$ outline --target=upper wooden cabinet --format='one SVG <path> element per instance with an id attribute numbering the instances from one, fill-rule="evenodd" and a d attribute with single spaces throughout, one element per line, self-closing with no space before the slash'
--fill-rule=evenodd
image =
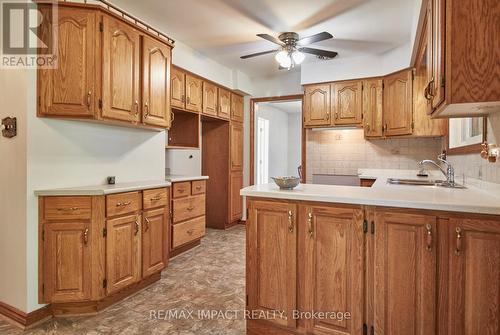
<path id="1" fill-rule="evenodd" d="M 171 118 L 170 107 L 170 76 L 171 54 L 171 49 L 163 44 L 149 37 L 143 37 L 143 43 L 142 48 L 143 56 L 143 92 L 142 96 L 143 100 L 143 122 L 151 125 L 168 128 L 170 127 Z"/>
<path id="2" fill-rule="evenodd" d="M 231 119 L 232 121 L 241 122 L 241 124 L 244 120 L 244 101 L 243 97 L 237 94 L 233 93 L 231 93 Z"/>
<path id="3" fill-rule="evenodd" d="M 218 116 L 225 119 L 229 119 L 230 118 L 231 108 L 231 92 L 228 90 L 219 87 L 218 90 Z"/>
<path id="4" fill-rule="evenodd" d="M 331 113 L 330 88 L 330 84 L 320 84 L 316 85 L 311 85 L 305 86 L 304 93 L 304 127 L 325 126 L 329 126 L 331 123 L 330 111 Z"/>
<path id="5" fill-rule="evenodd" d="M 68 8 L 61 6 L 58 12 L 58 21 L 54 24 L 58 25 L 59 33 L 56 55 L 60 65 L 54 69 L 38 69 L 38 116 L 68 116 L 84 118 L 93 118 L 97 105 L 99 94 L 96 90 L 96 84 L 95 61 L 97 32 L 96 31 L 96 12 L 91 10 Z M 47 23 L 39 28 L 48 32 L 52 30 L 51 24 Z M 47 8 L 41 7 L 43 15 L 47 15 Z M 51 22 L 47 18 L 44 22 Z"/>
<path id="6" fill-rule="evenodd" d="M 156 38 L 141 28 L 100 8 L 79 6 L 71 3 L 60 3 L 57 24 L 59 28 L 59 37 L 57 41 L 58 65 L 56 69 L 39 69 L 38 82 L 38 116 L 100 120 L 115 124 L 168 128 L 170 124 L 170 82 L 171 44 Z M 42 20 L 40 28 L 43 33 L 51 28 L 50 20 Z M 44 16 L 49 9 L 46 5 L 39 4 Z"/>
<path id="7" fill-rule="evenodd" d="M 185 84 L 186 76 L 184 72 L 178 68 L 172 67 L 171 74 L 171 106 L 184 109 L 185 107 Z"/>
<path id="8" fill-rule="evenodd" d="M 218 116 L 218 90 L 217 86 L 209 82 L 203 81 L 203 114 L 214 116 Z"/>
<path id="9" fill-rule="evenodd" d="M 193 112 L 202 113 L 203 89 L 203 81 L 199 78 L 186 74 L 186 109 Z"/>
<path id="10" fill-rule="evenodd" d="M 305 321 L 308 334 L 334 335 L 341 334 L 362 334 L 363 316 L 363 237 L 363 212 L 361 208 L 356 208 L 313 205 L 300 205 L 299 212 L 300 217 L 298 226 L 299 232 L 299 244 L 304 246 L 300 252 L 304 260 L 304 266 L 301 270 L 304 293 L 303 305 L 307 311 L 350 311 L 352 318 L 348 320 L 331 319 L 327 318 L 321 319 L 310 318 Z"/>
<path id="11" fill-rule="evenodd" d="M 373 79 L 363 81 L 363 95 L 362 99 L 364 120 L 364 131 L 365 137 L 383 137 L 383 88 L 382 79 Z"/>
<path id="12" fill-rule="evenodd" d="M 375 334 L 424 334 L 429 335 L 436 334 L 437 314 L 437 218 L 433 216 L 388 212 L 381 210 L 375 212 L 374 233 L 374 266 L 375 272 L 373 277 L 375 290 L 373 299 L 374 303 L 374 326 Z"/>
<path id="13" fill-rule="evenodd" d="M 140 101 L 140 36 L 139 32 L 127 24 L 117 19 L 104 15 L 103 20 L 104 33 L 103 31 L 103 75 L 102 88 L 103 92 L 101 118 L 108 119 L 126 121 L 137 123 L 140 119 L 140 114 L 141 110 Z"/>
<path id="14" fill-rule="evenodd" d="M 383 107 L 384 129 L 385 136 L 411 135 L 413 129 L 412 86 L 412 69 L 402 71 L 386 76 L 383 80 L 384 86 Z"/>
<path id="15" fill-rule="evenodd" d="M 432 99 L 432 117 L 452 117 L 481 115 L 487 113 L 500 111 L 500 56 L 500 44 L 498 38 L 500 7 L 497 0 L 469 0 L 459 1 L 431 0 L 432 32 L 432 60 L 433 74 L 429 81 L 428 92 Z"/>
<path id="16" fill-rule="evenodd" d="M 500 332 L 500 319 L 498 307 L 500 303 L 500 225 L 498 220 L 458 219 L 451 219 L 449 229 L 449 253 L 448 258 L 450 262 L 449 284 L 450 283 L 448 299 L 450 328 L 448 334 L 460 335 L 479 334 L 494 334 Z"/>
<path id="17" fill-rule="evenodd" d="M 230 165 L 231 171 L 243 171 L 243 136 L 244 132 L 243 125 L 238 123 L 231 123 L 230 128 Z"/>
<path id="18" fill-rule="evenodd" d="M 247 301 L 247 310 L 258 311 L 281 311 L 285 313 L 267 321 L 270 323 L 292 329 L 296 328 L 296 319 L 292 317 L 293 311 L 297 309 L 297 278 L 296 274 L 297 268 L 297 205 L 286 202 L 252 201 L 249 205 L 249 214 L 247 230 L 247 275 L 246 279 Z"/>
<path id="19" fill-rule="evenodd" d="M 334 117 L 333 123 L 336 125 L 352 125 L 361 124 L 362 120 L 362 81 L 347 81 L 345 82 L 337 82 L 332 85 L 332 102 Z"/>

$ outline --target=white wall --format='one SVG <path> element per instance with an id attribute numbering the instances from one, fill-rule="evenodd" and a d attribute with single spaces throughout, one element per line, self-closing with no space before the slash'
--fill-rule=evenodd
<path id="1" fill-rule="evenodd" d="M 0 77 L 0 119 L 10 116 L 17 118 L 18 135 L 11 139 L 0 137 L 0 223 L 1 230 L 0 237 L 0 301 L 24 311 L 26 310 L 27 298 L 26 287 L 28 279 L 26 275 L 26 188 L 27 178 L 26 165 L 27 117 L 26 108 L 27 100 L 26 93 L 27 71 L 13 70 L 5 70 L 1 69 Z"/>
<path id="2" fill-rule="evenodd" d="M 258 77 L 252 78 L 253 94 L 251 94 L 255 97 L 262 97 L 279 96 L 299 94 L 303 94 L 303 89 L 301 85 L 301 73 L 299 70 L 290 72 L 283 70 L 282 74 L 277 76 L 267 77 Z"/>
<path id="3" fill-rule="evenodd" d="M 288 158 L 288 162 L 287 175 L 292 176 L 298 176 L 298 172 L 297 167 L 301 165 L 302 141 L 301 142 L 302 134 L 302 113 L 289 113 L 288 116 Z"/>

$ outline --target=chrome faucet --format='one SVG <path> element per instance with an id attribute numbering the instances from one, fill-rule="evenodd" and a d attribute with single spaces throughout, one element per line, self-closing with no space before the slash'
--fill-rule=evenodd
<path id="1" fill-rule="evenodd" d="M 423 160 L 419 162 L 419 166 L 422 166 L 426 164 L 430 164 L 435 166 L 438 167 L 441 172 L 445 175 L 446 179 L 446 184 L 442 186 L 453 187 L 455 187 L 454 173 L 454 169 L 452 165 L 449 161 L 447 161 L 446 153 L 441 153 L 443 154 L 438 155 L 438 161 L 446 166 L 445 167 L 444 169 L 440 164 L 432 160 Z"/>

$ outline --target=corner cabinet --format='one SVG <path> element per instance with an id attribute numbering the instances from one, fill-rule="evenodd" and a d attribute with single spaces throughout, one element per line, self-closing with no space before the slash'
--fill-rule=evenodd
<path id="1" fill-rule="evenodd" d="M 44 117 L 97 120 L 101 122 L 127 126 L 165 128 L 170 127 L 170 72 L 172 44 L 168 41 L 155 37 L 141 28 L 102 8 L 90 5 L 83 6 L 71 3 L 59 3 L 57 24 L 59 28 L 59 35 L 57 47 L 58 66 L 54 69 L 38 69 L 38 105 L 37 116 Z M 52 28 L 49 20 L 43 20 L 39 28 L 43 33 Z M 42 15 L 47 15 L 51 5 L 39 4 Z"/>
<path id="2" fill-rule="evenodd" d="M 384 91 L 383 95 L 384 125 L 384 135 L 389 136 L 411 135 L 413 130 L 412 86 L 412 69 L 395 73 L 388 76 L 384 77 L 383 82 Z"/>
<path id="3" fill-rule="evenodd" d="M 167 266 L 169 257 L 169 192 L 167 188 L 157 188 L 140 191 L 96 196 L 43 196 L 39 198 L 39 303 L 52 303 L 52 314 L 93 313 L 159 279 L 161 271 Z"/>
<path id="4" fill-rule="evenodd" d="M 247 308 L 251 311 L 266 311 L 281 316 L 271 320 L 247 319 L 247 332 L 253 334 L 332 334 L 396 334 L 447 335 L 497 334 L 500 329 L 500 316 L 497 308 L 500 304 L 500 216 L 481 215 L 401 208 L 377 207 L 250 197 L 248 201 L 249 213 L 247 224 Z M 350 313 L 348 318 L 329 317 L 328 313 Z M 311 311 L 326 313 L 311 318 Z M 295 317 L 290 319 L 290 311 L 295 311 Z"/>

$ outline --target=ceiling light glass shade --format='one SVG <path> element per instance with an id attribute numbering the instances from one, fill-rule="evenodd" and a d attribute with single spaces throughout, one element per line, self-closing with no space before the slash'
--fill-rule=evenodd
<path id="1" fill-rule="evenodd" d="M 303 62 L 305 58 L 305 54 L 297 50 L 296 50 L 292 53 L 292 57 L 295 64 L 299 64 Z"/>
<path id="2" fill-rule="evenodd" d="M 280 50 L 275 56 L 276 61 L 281 64 L 290 61 L 290 58 L 286 50 Z"/>
<path id="3" fill-rule="evenodd" d="M 287 55 L 287 56 L 283 61 L 279 63 L 281 67 L 286 68 L 290 68 L 292 66 L 292 62 L 291 58 Z"/>

